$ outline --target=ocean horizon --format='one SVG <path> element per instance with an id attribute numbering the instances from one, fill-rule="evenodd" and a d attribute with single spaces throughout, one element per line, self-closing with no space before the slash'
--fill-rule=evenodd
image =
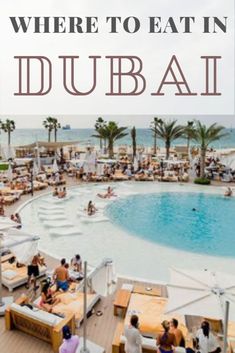
<path id="1" fill-rule="evenodd" d="M 78 143 L 84 146 L 89 144 L 94 145 L 99 145 L 99 140 L 92 136 L 95 132 L 95 130 L 91 128 L 77 128 L 79 129 L 64 130 L 62 129 L 58 130 L 57 137 L 57 141 L 78 141 Z M 48 133 L 46 129 L 16 129 L 11 135 L 11 145 L 15 146 L 19 146 L 26 145 L 32 143 L 36 141 L 48 141 Z M 218 149 L 231 148 L 235 148 L 235 129 L 224 129 L 228 134 L 227 136 L 213 143 L 211 146 Z M 146 128 L 136 128 L 137 141 L 137 145 L 143 145 L 147 147 L 153 146 L 153 135 L 151 130 Z M 132 142 L 130 134 L 130 129 L 127 129 L 129 135 L 115 142 L 115 145 L 132 145 Z M 177 145 L 186 145 L 186 139 L 181 138 L 173 141 L 172 146 Z M 1 131 L 0 138 L 0 144 L 7 144 L 7 134 Z M 157 139 L 157 145 L 162 147 L 164 144 L 163 140 Z M 51 137 L 51 141 L 54 142 L 54 135 L 52 132 Z M 194 143 L 192 140 L 191 144 L 193 147 Z"/>

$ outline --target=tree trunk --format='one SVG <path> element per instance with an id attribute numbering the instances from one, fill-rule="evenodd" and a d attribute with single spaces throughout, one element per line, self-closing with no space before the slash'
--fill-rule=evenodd
<path id="1" fill-rule="evenodd" d="M 54 132 L 54 139 L 56 143 L 57 141 L 57 129 L 55 127 Z"/>
<path id="2" fill-rule="evenodd" d="M 100 151 L 102 151 L 103 147 L 103 141 L 101 137 L 100 139 Z"/>
<path id="3" fill-rule="evenodd" d="M 49 128 L 48 130 L 48 142 L 50 142 L 51 138 L 51 132 Z"/>
<path id="4" fill-rule="evenodd" d="M 108 140 L 104 139 L 104 154 L 108 153 L 107 152 L 107 141 Z"/>
<path id="5" fill-rule="evenodd" d="M 187 151 L 189 157 L 190 142 L 190 139 L 191 138 L 187 137 Z"/>
<path id="6" fill-rule="evenodd" d="M 168 160 L 170 155 L 170 142 L 166 142 L 165 144 L 166 152 L 166 160 Z"/>
<path id="7" fill-rule="evenodd" d="M 153 152 L 156 156 L 157 150 L 157 135 L 158 134 L 154 133 L 154 148 Z"/>
<path id="8" fill-rule="evenodd" d="M 113 141 L 109 141 L 108 147 L 109 153 L 109 158 L 113 158 L 113 153 L 114 155 L 113 148 Z"/>
<path id="9" fill-rule="evenodd" d="M 200 163 L 201 161 L 200 166 L 200 177 L 203 178 L 205 177 L 205 164 L 206 154 L 206 150 L 205 148 L 201 148 L 201 159 Z"/>
<path id="10" fill-rule="evenodd" d="M 12 144 L 11 143 L 11 133 L 8 129 L 8 145 Z"/>

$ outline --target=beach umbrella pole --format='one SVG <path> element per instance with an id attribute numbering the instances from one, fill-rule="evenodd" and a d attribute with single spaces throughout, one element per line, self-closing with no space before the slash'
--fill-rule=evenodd
<path id="1" fill-rule="evenodd" d="M 223 353 L 226 353 L 227 351 L 227 339 L 228 329 L 229 313 L 229 304 L 230 304 L 227 300 L 225 303 L 225 309 L 224 326 L 224 336 L 223 349 Z"/>
<path id="2" fill-rule="evenodd" d="M 87 347 L 87 261 L 85 261 L 84 264 L 84 284 L 83 288 L 84 294 L 84 305 L 83 310 L 84 314 L 83 325 L 83 347 L 82 347 L 80 352 L 83 353 L 89 353 L 89 349 Z"/>

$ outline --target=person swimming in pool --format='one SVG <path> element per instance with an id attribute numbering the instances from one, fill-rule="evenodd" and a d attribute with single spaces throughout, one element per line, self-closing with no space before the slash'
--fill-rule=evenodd
<path id="1" fill-rule="evenodd" d="M 102 194 L 98 193 L 97 196 L 99 196 L 99 197 L 104 199 L 107 198 L 116 197 L 117 195 L 116 196 L 112 188 L 110 186 L 107 188 L 107 192 L 104 194 Z"/>

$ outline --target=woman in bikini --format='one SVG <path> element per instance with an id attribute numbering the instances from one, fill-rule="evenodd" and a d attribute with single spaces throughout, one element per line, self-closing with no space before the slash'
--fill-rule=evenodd
<path id="1" fill-rule="evenodd" d="M 60 301 L 60 299 L 56 297 L 56 296 L 52 291 L 50 288 L 50 284 L 48 283 L 47 283 L 43 286 L 41 294 L 41 300 L 39 306 L 43 309 L 48 312 L 52 312 L 53 307 L 59 303 Z"/>

